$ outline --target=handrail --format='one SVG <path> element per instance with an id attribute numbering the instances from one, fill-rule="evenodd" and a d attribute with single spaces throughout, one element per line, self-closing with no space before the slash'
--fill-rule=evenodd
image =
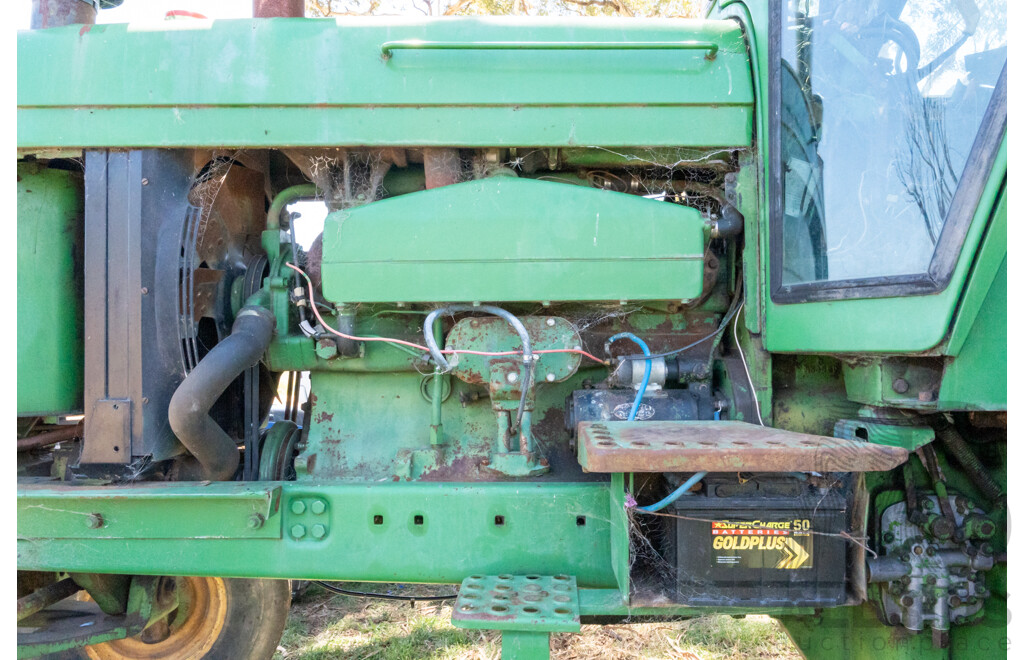
<path id="1" fill-rule="evenodd" d="M 570 42 L 490 41 L 486 42 L 428 41 L 412 39 L 383 42 L 381 46 L 381 58 L 386 61 L 392 58 L 394 50 L 552 50 L 561 51 L 584 50 L 707 50 L 706 59 L 714 60 L 719 49 L 718 43 L 704 41 L 634 42 Z"/>

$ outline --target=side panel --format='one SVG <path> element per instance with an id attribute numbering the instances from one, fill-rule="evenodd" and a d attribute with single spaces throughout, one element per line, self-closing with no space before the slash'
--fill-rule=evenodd
<path id="1" fill-rule="evenodd" d="M 18 163 L 17 232 L 18 285 L 17 306 L 17 407 L 19 416 L 72 413 L 82 411 L 83 368 L 82 249 L 82 183 L 81 174 L 67 170 L 50 169 L 35 163 Z"/>

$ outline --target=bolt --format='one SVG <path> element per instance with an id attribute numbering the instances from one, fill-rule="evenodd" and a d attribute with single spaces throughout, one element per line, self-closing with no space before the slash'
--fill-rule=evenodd
<path id="1" fill-rule="evenodd" d="M 548 373 L 546 376 L 546 381 L 549 382 L 554 382 L 556 379 L 556 375 L 553 373 Z"/>
<path id="2" fill-rule="evenodd" d="M 954 608 L 961 606 L 961 599 L 957 596 L 951 596 L 949 599 L 949 605 Z"/>
<path id="3" fill-rule="evenodd" d="M 149 291 L 148 288 L 149 287 L 142 287 L 141 290 L 141 294 L 143 295 L 147 295 Z"/>
<path id="4" fill-rule="evenodd" d="M 892 383 L 892 389 L 896 392 L 900 394 L 906 393 L 909 389 L 909 383 L 905 379 L 901 378 L 896 378 Z"/>
<path id="5" fill-rule="evenodd" d="M 910 595 L 906 595 L 901 598 L 900 603 L 905 607 L 909 607 L 913 605 L 914 601 L 914 597 Z"/>
<path id="6" fill-rule="evenodd" d="M 923 547 L 919 545 L 915 545 L 912 549 L 913 553 L 918 556 L 922 555 L 924 551 Z"/>
<path id="7" fill-rule="evenodd" d="M 92 513 L 88 515 L 87 522 L 87 526 L 91 529 L 96 529 L 100 528 L 104 526 L 104 520 L 102 515 L 98 513 Z"/>
<path id="8" fill-rule="evenodd" d="M 258 529 L 262 527 L 264 523 L 264 517 L 258 513 L 254 513 L 248 518 L 247 525 L 250 529 Z"/>
<path id="9" fill-rule="evenodd" d="M 936 577 L 933 575 L 928 575 L 926 578 L 926 583 L 931 586 L 935 585 L 937 581 Z"/>
<path id="10" fill-rule="evenodd" d="M 293 538 L 300 539 L 305 536 L 306 531 L 304 526 L 300 524 L 295 524 L 291 529 L 291 534 Z"/>
<path id="11" fill-rule="evenodd" d="M 900 578 L 901 583 L 906 586 L 910 584 L 912 579 L 909 575 L 905 575 Z"/>
<path id="12" fill-rule="evenodd" d="M 311 529 L 311 533 L 314 538 L 319 539 L 323 538 L 326 534 L 326 529 L 324 525 L 320 524 L 314 524 Z"/>
<path id="13" fill-rule="evenodd" d="M 304 502 L 300 500 L 294 500 L 291 505 L 291 512 L 297 515 L 302 514 L 306 511 L 306 506 Z"/>
<path id="14" fill-rule="evenodd" d="M 933 546 L 929 546 L 926 551 L 926 554 L 931 557 L 935 555 L 936 554 L 936 550 Z"/>
<path id="15" fill-rule="evenodd" d="M 554 318 L 550 317 L 546 319 L 546 325 L 550 327 L 554 326 L 556 322 Z"/>
<path id="16" fill-rule="evenodd" d="M 885 532 L 883 535 L 883 542 L 886 544 L 892 544 L 895 540 L 895 535 L 891 532 Z"/>
<path id="17" fill-rule="evenodd" d="M 326 509 L 326 504 L 321 500 L 315 500 L 311 503 L 310 508 L 311 512 L 316 515 L 320 515 L 324 513 Z"/>
<path id="18" fill-rule="evenodd" d="M 509 383 L 515 383 L 518 379 L 518 374 L 514 372 L 508 373 L 506 378 Z"/>
<path id="19" fill-rule="evenodd" d="M 145 186 L 149 184 L 148 178 L 143 178 L 141 181 L 141 185 Z"/>
<path id="20" fill-rule="evenodd" d="M 929 499 L 925 499 L 923 502 L 923 508 L 927 510 L 929 510 L 933 509 L 935 505 L 933 501 Z"/>

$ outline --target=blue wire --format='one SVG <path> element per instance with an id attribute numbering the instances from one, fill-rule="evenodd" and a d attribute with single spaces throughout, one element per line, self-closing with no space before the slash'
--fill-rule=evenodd
<path id="1" fill-rule="evenodd" d="M 652 365 L 652 360 L 645 360 L 645 369 L 644 376 L 630 412 L 627 421 L 634 421 L 639 409 L 644 394 L 649 382 Z M 650 355 L 651 353 L 649 348 L 645 342 L 634 334 L 627 332 L 623 332 L 614 335 L 607 340 L 607 346 L 619 339 L 628 338 L 640 347 L 644 355 Z"/>
<path id="2" fill-rule="evenodd" d="M 655 512 L 659 511 L 672 503 L 685 493 L 691 488 L 707 474 L 707 472 L 698 472 L 692 476 L 678 488 L 665 498 L 654 504 L 646 506 L 636 507 L 640 510 L 650 512 Z"/>

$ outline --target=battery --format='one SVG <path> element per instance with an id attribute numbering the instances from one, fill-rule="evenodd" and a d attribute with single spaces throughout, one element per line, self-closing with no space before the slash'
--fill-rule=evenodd
<path id="1" fill-rule="evenodd" d="M 733 474 L 732 485 L 709 478 L 703 493 L 679 498 L 674 504 L 674 515 L 678 598 L 681 603 L 696 606 L 822 607 L 841 605 L 845 601 L 846 559 L 847 544 L 840 534 L 847 529 L 847 498 L 841 490 L 822 490 L 795 479 L 749 481 L 738 488 Z"/>

